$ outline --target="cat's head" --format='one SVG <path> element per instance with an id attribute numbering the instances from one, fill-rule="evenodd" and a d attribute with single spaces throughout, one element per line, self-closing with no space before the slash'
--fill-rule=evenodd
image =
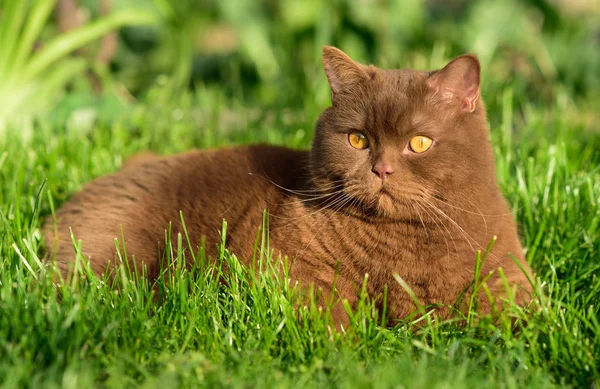
<path id="1" fill-rule="evenodd" d="M 326 46 L 323 50 L 323 64 L 331 88 L 332 104 L 319 118 L 316 128 L 310 163 L 315 184 L 324 192 L 341 191 L 348 203 L 384 217 L 402 217 L 412 213 L 416 205 L 432 198 L 460 200 L 486 195 L 487 190 L 495 186 L 494 162 L 488 135 L 484 107 L 480 97 L 480 64 L 474 55 L 464 55 L 456 58 L 439 71 L 385 70 L 356 63 L 340 50 Z"/>

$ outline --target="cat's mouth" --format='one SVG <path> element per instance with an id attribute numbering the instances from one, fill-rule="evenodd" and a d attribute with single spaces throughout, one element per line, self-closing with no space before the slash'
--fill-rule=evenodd
<path id="1" fill-rule="evenodd" d="M 349 185 L 346 189 L 346 194 L 352 199 L 358 200 L 359 207 L 355 208 L 363 215 L 373 217 L 394 219 L 408 215 L 412 208 L 411 196 L 405 196 L 405 191 L 391 183 L 378 181 L 380 182 L 372 182 L 368 189 L 365 185 Z M 353 200 L 351 207 L 357 204 Z"/>
<path id="2" fill-rule="evenodd" d="M 377 203 L 378 208 L 382 211 L 389 211 L 393 209 L 396 198 L 388 188 L 384 184 L 379 190 L 376 195 Z"/>
<path id="3" fill-rule="evenodd" d="M 378 192 L 379 197 L 388 197 L 393 199 L 394 197 L 390 192 L 385 185 L 382 185 Z"/>
<path id="4" fill-rule="evenodd" d="M 413 193 L 393 187 L 384 184 L 373 193 L 372 202 L 375 212 L 381 216 L 390 217 L 394 218 L 407 216 L 411 213 L 414 206 L 414 201 L 418 202 Z"/>
<path id="5" fill-rule="evenodd" d="M 375 218 L 372 220 L 380 220 L 395 221 L 413 218 L 414 200 L 410 195 L 405 196 L 406 192 L 392 185 L 379 183 L 377 186 L 373 185 L 369 191 L 358 191 L 354 192 L 351 190 L 347 194 L 351 200 L 348 211 L 364 217 Z"/>

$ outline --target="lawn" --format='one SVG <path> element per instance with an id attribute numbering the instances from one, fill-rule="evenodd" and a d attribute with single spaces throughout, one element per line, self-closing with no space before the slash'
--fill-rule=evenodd
<path id="1" fill-rule="evenodd" d="M 360 28 L 316 24 L 306 35 L 300 26 L 292 35 L 281 20 L 271 23 L 267 33 L 275 35 L 267 51 L 280 67 L 270 67 L 266 51 L 248 51 L 247 63 L 235 57 L 219 73 L 211 73 L 211 65 L 195 59 L 193 68 L 181 70 L 146 54 L 119 53 L 114 60 L 119 66 L 102 70 L 103 93 L 93 92 L 84 74 L 72 81 L 64 94 L 28 124 L 12 123 L 0 132 L 0 384 L 4 387 L 263 387 L 481 388 L 600 387 L 600 116 L 600 62 L 597 43 L 585 28 L 575 28 L 578 16 L 544 13 L 544 27 L 522 47 L 510 35 L 521 36 L 513 24 L 505 24 L 501 34 L 491 27 L 486 47 L 476 40 L 460 45 L 455 42 L 471 28 L 487 28 L 486 19 L 502 18 L 494 2 L 477 1 L 466 14 L 480 13 L 481 18 L 464 26 L 444 18 L 438 27 L 403 25 L 397 28 L 414 29 L 417 39 L 403 41 L 395 51 L 392 38 L 371 33 L 382 42 L 372 51 Z M 293 289 L 269 272 L 269 250 L 259 249 L 264 271 L 248 283 L 248 273 L 226 249 L 226 237 L 218 261 L 226 263 L 231 272 L 222 275 L 220 266 L 195 266 L 192 272 L 179 267 L 161 287 L 161 297 L 157 302 L 146 281 L 121 273 L 115 285 L 82 271 L 76 279 L 55 283 L 44 261 L 44 247 L 40 230 L 43 220 L 91 179 L 118 170 L 127 157 L 148 149 L 165 156 L 191 149 L 264 142 L 308 149 L 315 121 L 330 99 L 318 54 L 321 43 L 337 43 L 359 60 L 389 67 L 437 68 L 460 51 L 477 51 L 484 66 L 482 95 L 487 106 L 499 182 L 517 219 L 528 262 L 536 272 L 538 297 L 528 310 L 513 309 L 513 315 L 528 321 L 514 329 L 508 319 L 495 324 L 483 317 L 463 325 L 436 322 L 419 314 L 392 328 L 381 328 L 367 297 L 353 315 L 352 326 L 343 334 L 328 328 L 327 314 L 312 306 L 295 308 Z M 144 54 L 161 64 L 160 72 L 151 66 L 153 81 L 147 85 L 128 66 L 145 60 Z M 180 247 L 171 247 L 166 254 L 180 263 L 187 259 Z M 230 21 L 243 17 L 231 10 L 215 7 Z M 179 84 L 180 71 L 194 79 L 192 87 Z M 127 101 L 119 91 L 123 86 L 136 93 Z M 298 50 L 299 66 L 285 62 Z M 224 60 L 216 55 L 215 64 L 222 66 Z M 499 49 L 488 48 L 494 41 Z"/>

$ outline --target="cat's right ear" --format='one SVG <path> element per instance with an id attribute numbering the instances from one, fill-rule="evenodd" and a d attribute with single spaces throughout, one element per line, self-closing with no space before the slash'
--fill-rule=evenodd
<path id="1" fill-rule="evenodd" d="M 434 96 L 437 96 L 438 100 L 450 103 L 455 101 L 459 101 L 464 111 L 471 112 L 475 111 L 480 93 L 480 64 L 476 56 L 471 54 L 459 56 L 446 65 L 443 69 L 434 73 L 427 81 L 433 92 Z"/>
<path id="2" fill-rule="evenodd" d="M 350 91 L 358 85 L 369 79 L 365 66 L 355 62 L 346 54 L 342 51 L 332 46 L 324 46 L 322 52 L 323 65 L 331 88 L 332 96 L 334 102 L 336 95 Z"/>

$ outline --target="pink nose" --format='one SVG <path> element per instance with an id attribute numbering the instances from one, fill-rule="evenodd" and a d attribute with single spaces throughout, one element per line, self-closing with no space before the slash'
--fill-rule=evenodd
<path id="1" fill-rule="evenodd" d="M 389 163 L 383 162 L 378 162 L 372 167 L 372 172 L 376 174 L 383 180 L 387 179 L 393 172 L 393 168 L 392 167 Z"/>

